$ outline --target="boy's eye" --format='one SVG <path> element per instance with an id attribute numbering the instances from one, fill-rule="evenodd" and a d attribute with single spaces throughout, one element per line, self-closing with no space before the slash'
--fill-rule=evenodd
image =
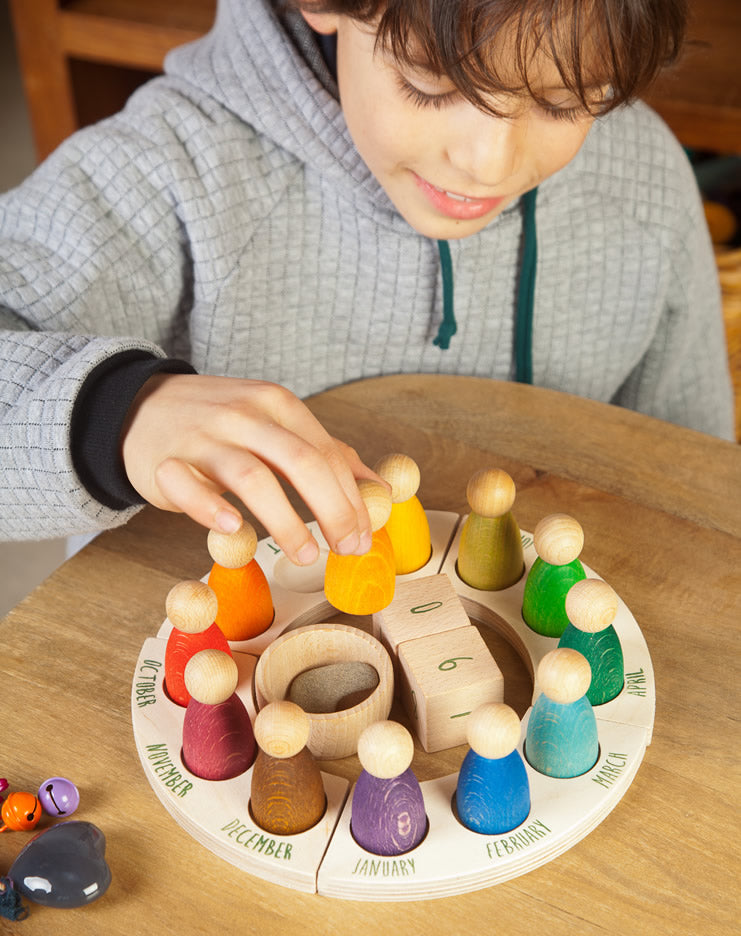
<path id="1" fill-rule="evenodd" d="M 569 107 L 561 107 L 542 104 L 538 106 L 542 113 L 553 119 L 574 122 L 590 115 L 583 106 Z"/>
<path id="2" fill-rule="evenodd" d="M 608 95 L 609 89 L 602 87 L 595 87 L 592 92 L 588 106 L 584 104 L 579 98 L 572 94 L 567 94 L 558 101 L 540 98 L 537 102 L 538 109 L 548 117 L 559 120 L 565 120 L 573 122 L 592 117 L 598 114 Z"/>
<path id="3" fill-rule="evenodd" d="M 401 74 L 397 72 L 396 77 L 398 86 L 404 96 L 408 99 L 416 106 L 420 108 L 426 108 L 430 107 L 438 109 L 453 102 L 459 92 L 455 89 L 449 91 L 438 93 L 434 93 L 425 92 L 413 85 Z"/>
<path id="4" fill-rule="evenodd" d="M 459 90 L 455 88 L 435 93 L 428 91 L 424 91 L 409 81 L 403 74 L 396 72 L 396 78 L 397 84 L 402 94 L 418 108 L 432 108 L 439 109 L 452 103 L 461 96 Z M 590 113 L 581 102 L 571 104 L 572 99 L 568 103 L 565 101 L 558 104 L 540 100 L 536 106 L 538 110 L 550 119 L 574 122 L 589 117 Z"/>

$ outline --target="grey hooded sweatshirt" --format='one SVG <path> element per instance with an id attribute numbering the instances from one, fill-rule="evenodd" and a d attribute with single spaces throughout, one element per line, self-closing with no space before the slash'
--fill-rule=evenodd
<path id="1" fill-rule="evenodd" d="M 135 389 L 120 395 L 107 420 L 101 381 L 120 366 L 191 367 L 201 373 L 268 379 L 304 396 L 358 378 L 403 372 L 451 373 L 512 380 L 516 294 L 522 253 L 523 205 L 515 202 L 478 235 L 450 243 L 457 332 L 446 351 L 433 343 L 442 318 L 443 284 L 437 244 L 415 232 L 400 216 L 358 154 L 348 133 L 334 82 L 311 31 L 297 14 L 279 19 L 269 0 L 221 0 L 215 26 L 207 36 L 168 55 L 165 74 L 138 91 L 120 114 L 70 137 L 24 184 L 0 198 L 0 538 L 15 539 L 50 537 L 120 525 L 138 509 L 137 495 L 102 490 L 81 466 L 70 441 L 87 427 L 91 410 L 113 431 L 108 440 L 88 440 L 85 464 L 117 459 L 116 432 Z M 533 383 L 634 409 L 716 435 L 732 437 L 732 400 L 714 260 L 692 171 L 681 149 L 655 114 L 640 103 L 597 120 L 574 161 L 539 187 L 536 212 L 538 251 L 532 341 Z"/>

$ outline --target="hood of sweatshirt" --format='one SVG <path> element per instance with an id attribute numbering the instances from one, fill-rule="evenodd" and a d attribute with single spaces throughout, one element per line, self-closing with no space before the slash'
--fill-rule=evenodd
<path id="1" fill-rule="evenodd" d="M 202 39 L 176 49 L 168 55 L 165 68 L 167 74 L 195 86 L 284 150 L 311 167 L 337 187 L 351 187 L 354 200 L 367 199 L 367 210 L 394 227 L 409 229 L 357 151 L 348 130 L 340 104 L 337 85 L 324 60 L 316 36 L 299 13 L 289 10 L 277 11 L 277 5 L 267 0 L 220 0 L 213 29 Z"/>
<path id="2" fill-rule="evenodd" d="M 375 223 L 403 237 L 420 237 L 400 214 L 361 157 L 349 133 L 340 103 L 337 83 L 324 58 L 317 36 L 298 12 L 284 8 L 279 0 L 220 0 L 213 28 L 204 38 L 176 49 L 167 56 L 165 71 L 185 88 L 193 86 L 195 96 L 206 95 L 301 163 L 310 167 L 336 190 L 345 190 L 356 209 L 372 217 Z M 441 264 L 443 321 L 434 343 L 445 350 L 457 329 L 453 300 L 453 270 L 448 242 L 437 241 Z M 520 199 L 502 211 L 502 216 L 521 213 Z M 483 231 L 475 239 L 491 237 L 493 232 Z"/>

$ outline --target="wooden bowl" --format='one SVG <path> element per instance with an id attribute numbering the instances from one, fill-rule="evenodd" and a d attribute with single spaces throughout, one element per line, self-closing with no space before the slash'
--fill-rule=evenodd
<path id="1" fill-rule="evenodd" d="M 383 645 L 371 635 L 354 627 L 341 624 L 322 623 L 298 628 L 283 635 L 270 644 L 259 659 L 255 673 L 255 694 L 258 708 L 287 698 L 292 679 L 308 669 L 333 663 L 361 661 L 374 667 L 379 677 L 378 685 L 366 699 L 351 708 L 331 713 L 310 713 L 311 729 L 308 745 L 310 751 L 317 759 L 337 759 L 356 753 L 360 734 L 368 725 L 388 718 L 393 699 L 393 669 L 390 657 Z"/>

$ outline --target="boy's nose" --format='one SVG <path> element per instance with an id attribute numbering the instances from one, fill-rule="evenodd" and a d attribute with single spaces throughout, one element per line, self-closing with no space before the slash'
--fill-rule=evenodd
<path id="1" fill-rule="evenodd" d="M 497 188 L 518 172 L 522 164 L 526 126 L 523 117 L 499 118 L 482 112 L 468 104 L 454 122 L 447 148 L 448 159 L 454 168 L 467 176 L 480 187 Z"/>

